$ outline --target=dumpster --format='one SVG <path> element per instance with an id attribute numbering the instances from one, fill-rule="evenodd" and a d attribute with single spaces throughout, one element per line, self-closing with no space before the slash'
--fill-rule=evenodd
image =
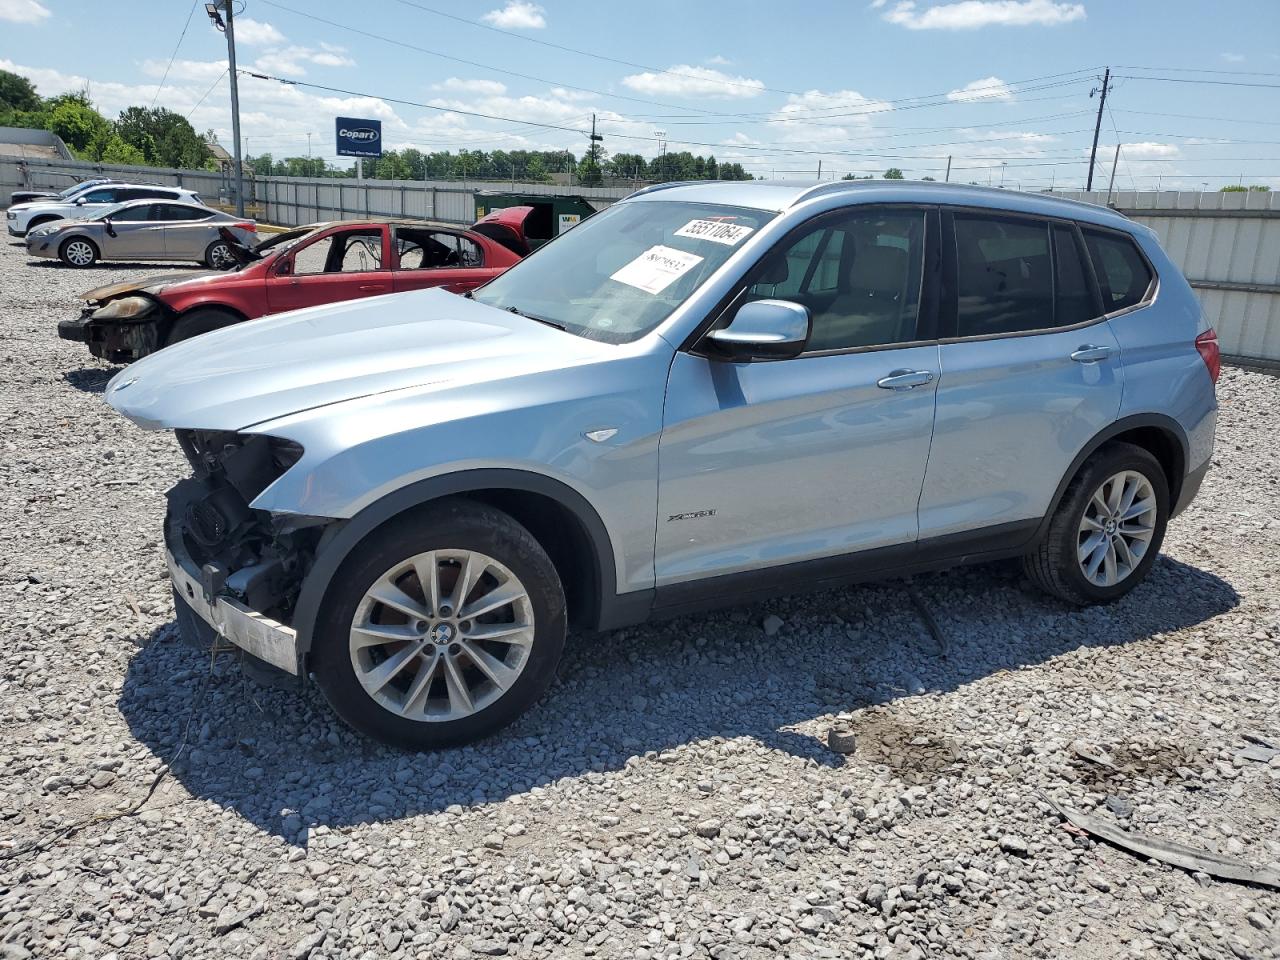
<path id="1" fill-rule="evenodd" d="M 596 211 L 584 197 L 576 195 L 529 194 L 486 191 L 475 195 L 475 218 L 479 232 L 487 232 L 480 226 L 487 218 L 491 224 L 499 220 L 510 229 L 503 234 L 519 233 L 530 251 L 575 225 Z M 503 218 L 492 218 L 493 213 L 511 208 L 529 208 L 523 215 L 522 227 L 514 225 L 513 218 L 518 220 L 520 215 L 513 211 Z"/>

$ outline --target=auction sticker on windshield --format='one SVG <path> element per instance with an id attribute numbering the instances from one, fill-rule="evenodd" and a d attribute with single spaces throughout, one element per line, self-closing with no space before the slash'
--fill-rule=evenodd
<path id="1" fill-rule="evenodd" d="M 658 294 L 678 278 L 702 262 L 702 257 L 662 245 L 655 245 L 611 275 L 611 279 L 637 288 L 651 294 Z"/>
<path id="2" fill-rule="evenodd" d="M 733 247 L 753 231 L 752 227 L 716 220 L 694 219 L 675 232 L 673 236 L 707 240 Z"/>

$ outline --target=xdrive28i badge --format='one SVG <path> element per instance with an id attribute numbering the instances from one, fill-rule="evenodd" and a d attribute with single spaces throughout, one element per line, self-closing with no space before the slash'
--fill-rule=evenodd
<path id="1" fill-rule="evenodd" d="M 670 515 L 667 522 L 689 520 L 712 517 L 717 512 L 713 509 L 705 509 L 703 510 L 692 511 L 678 514 Z"/>

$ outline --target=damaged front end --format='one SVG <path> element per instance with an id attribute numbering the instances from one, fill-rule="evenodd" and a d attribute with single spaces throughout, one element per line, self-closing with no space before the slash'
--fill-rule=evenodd
<path id="1" fill-rule="evenodd" d="M 66 340 L 85 343 L 95 357 L 113 363 L 130 363 L 161 349 L 160 335 L 163 323 L 169 317 L 170 309 L 156 299 L 142 295 L 132 295 L 111 300 L 103 304 L 88 302 L 77 319 L 60 321 L 58 327 L 59 337 Z"/>
<path id="2" fill-rule="evenodd" d="M 169 566 L 177 595 L 221 637 L 260 660 L 296 676 L 302 674 L 296 634 L 289 625 L 301 585 L 311 565 L 323 529 L 332 519 L 272 513 L 251 508 L 249 504 L 302 456 L 302 448 L 291 441 L 267 436 L 215 431 L 178 430 L 177 438 L 193 469 L 193 476 L 169 490 L 166 538 Z"/>

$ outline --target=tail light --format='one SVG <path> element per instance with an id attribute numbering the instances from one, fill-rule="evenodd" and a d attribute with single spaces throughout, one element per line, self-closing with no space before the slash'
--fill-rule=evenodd
<path id="1" fill-rule="evenodd" d="M 255 233 L 257 232 L 257 227 L 255 222 L 239 222 L 232 225 L 233 228 Z"/>
<path id="2" fill-rule="evenodd" d="M 1218 339 L 1215 329 L 1210 329 L 1196 337 L 1195 345 L 1203 360 L 1213 383 L 1218 383 L 1221 367 L 1221 359 Z"/>

